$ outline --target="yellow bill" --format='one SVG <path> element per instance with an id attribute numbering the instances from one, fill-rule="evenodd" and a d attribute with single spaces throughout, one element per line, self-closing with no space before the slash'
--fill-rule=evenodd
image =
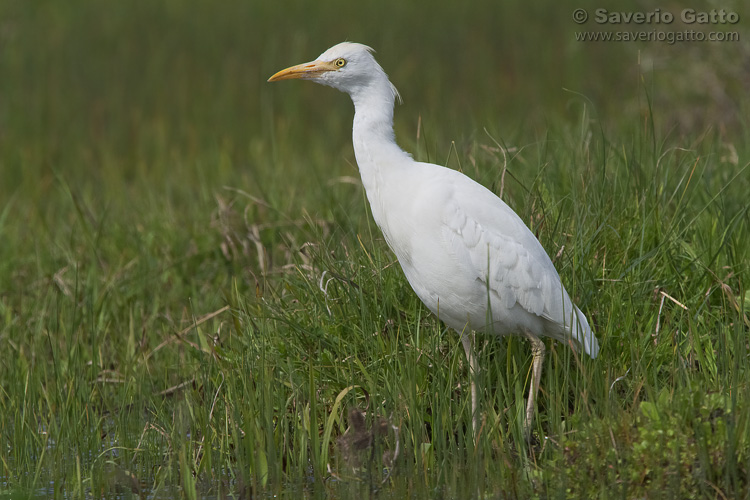
<path id="1" fill-rule="evenodd" d="M 314 78 L 324 73 L 339 69 L 333 62 L 323 61 L 312 61 L 287 68 L 280 71 L 271 76 L 268 80 L 268 82 L 272 82 L 291 79 L 307 79 Z"/>

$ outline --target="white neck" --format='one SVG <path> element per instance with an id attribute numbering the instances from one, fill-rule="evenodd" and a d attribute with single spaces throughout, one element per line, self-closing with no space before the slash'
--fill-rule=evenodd
<path id="1" fill-rule="evenodd" d="M 393 112 L 395 97 L 387 78 L 384 73 L 382 78 L 373 79 L 367 87 L 358 88 L 350 93 L 355 109 L 353 128 L 353 146 L 359 170 L 376 222 L 381 225 L 381 201 L 380 191 L 383 187 L 383 177 L 389 169 L 401 168 L 405 160 L 409 161 L 411 157 L 396 144 L 393 126 Z"/>

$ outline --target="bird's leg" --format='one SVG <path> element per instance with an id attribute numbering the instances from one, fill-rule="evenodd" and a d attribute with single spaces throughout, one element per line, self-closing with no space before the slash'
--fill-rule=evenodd
<path id="1" fill-rule="evenodd" d="M 478 396 L 476 383 L 476 379 L 479 369 L 473 347 L 474 331 L 461 333 L 461 339 L 468 362 L 469 362 L 470 372 L 471 404 L 472 414 L 472 427 L 475 438 L 478 430 Z"/>
<path id="2" fill-rule="evenodd" d="M 533 421 L 536 396 L 538 391 L 546 348 L 544 343 L 540 338 L 527 331 L 524 334 L 531 344 L 533 360 L 532 361 L 532 377 L 526 409 L 526 419 L 524 429 L 528 439 L 531 435 L 532 425 Z"/>

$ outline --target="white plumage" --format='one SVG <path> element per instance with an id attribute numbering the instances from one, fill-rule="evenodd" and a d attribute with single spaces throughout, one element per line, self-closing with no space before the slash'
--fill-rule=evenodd
<path id="1" fill-rule="evenodd" d="M 357 43 L 345 42 L 328 49 L 314 61 L 282 70 L 271 77 L 269 81 L 297 78 L 308 79 L 348 93 L 354 102 L 353 143 L 357 162 L 373 216 L 402 267 L 409 283 L 426 306 L 449 326 L 459 332 L 473 372 L 478 371 L 469 333 L 475 331 L 501 335 L 523 335 L 531 341 L 534 361 L 526 415 L 526 429 L 530 430 L 545 348 L 539 337 L 545 336 L 560 340 L 596 358 L 599 347 L 585 316 L 572 302 L 544 248 L 522 221 L 505 203 L 488 189 L 459 172 L 437 165 L 415 161 L 396 144 L 393 128 L 393 109 L 398 93 L 374 58 L 369 47 Z M 472 376 L 472 414 L 475 431 L 477 423 L 477 395 Z"/>

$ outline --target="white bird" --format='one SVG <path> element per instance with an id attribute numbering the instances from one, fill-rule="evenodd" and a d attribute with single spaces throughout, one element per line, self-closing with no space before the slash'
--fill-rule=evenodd
<path id="1" fill-rule="evenodd" d="M 478 422 L 476 376 L 478 369 L 472 346 L 473 331 L 501 335 L 522 335 L 532 343 L 532 378 L 526 409 L 525 432 L 530 433 L 546 347 L 540 337 L 551 337 L 582 350 L 594 359 L 600 348 L 584 314 L 573 304 L 544 248 L 515 212 L 488 189 L 461 173 L 442 166 L 416 161 L 396 144 L 393 126 L 394 102 L 400 95 L 373 56 L 371 48 L 358 43 L 344 42 L 329 48 L 315 60 L 279 71 L 269 78 L 269 82 L 291 79 L 304 79 L 332 87 L 349 94 L 354 104 L 353 143 L 356 159 L 373 217 L 398 260 L 412 288 L 425 305 L 445 323 L 459 333 L 471 370 L 472 425 L 476 436 Z"/>

